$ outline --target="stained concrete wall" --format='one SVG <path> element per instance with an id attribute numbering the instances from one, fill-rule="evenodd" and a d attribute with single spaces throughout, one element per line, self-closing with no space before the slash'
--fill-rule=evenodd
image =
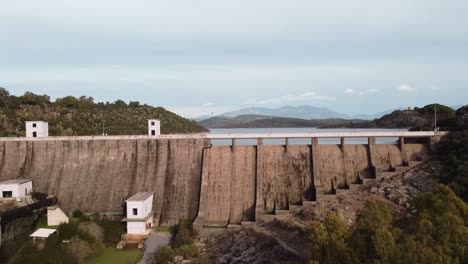
<path id="1" fill-rule="evenodd" d="M 204 152 L 204 160 L 199 214 L 196 221 L 196 225 L 224 226 L 231 224 L 239 224 L 243 221 L 254 221 L 259 214 L 268 214 L 280 210 L 288 210 L 291 205 L 301 205 L 303 201 L 314 200 L 314 189 L 329 190 L 333 188 L 344 188 L 365 178 L 375 177 L 372 171 L 374 167 L 382 171 L 404 165 L 404 161 L 420 160 L 422 156 L 427 155 L 429 150 L 428 146 L 423 144 L 385 145 L 372 144 L 368 145 L 359 144 L 355 145 L 321 145 L 316 143 L 312 145 L 290 145 L 286 146 L 270 145 L 246 146 L 214 146 Z M 250 209 L 254 207 L 255 211 Z"/>
<path id="2" fill-rule="evenodd" d="M 305 145 L 293 145 L 285 146 L 270 145 L 266 146 L 261 146 L 259 150 L 261 153 L 258 160 L 258 166 L 257 177 L 262 179 L 260 185 L 256 188 L 262 188 L 258 191 L 264 196 L 257 200 L 257 207 L 262 208 L 264 212 L 271 212 L 275 210 L 285 210 L 289 209 L 289 205 L 293 205 L 300 204 L 303 200 L 307 200 L 307 194 L 312 185 L 311 162 L 311 151 L 309 146 Z"/>
<path id="3" fill-rule="evenodd" d="M 369 150 L 367 145 L 353 145 L 317 145 L 318 150 L 317 157 L 314 157 L 318 167 L 318 174 L 313 176 L 316 178 L 316 187 L 328 190 L 345 187 L 352 183 L 355 183 L 358 179 L 370 178 L 370 165 Z"/>
<path id="4" fill-rule="evenodd" d="M 183 219 L 197 219 L 199 224 L 221 226 L 255 220 L 258 214 L 272 213 L 277 210 L 287 210 L 293 205 L 300 205 L 303 201 L 314 200 L 314 188 L 329 189 L 343 187 L 360 179 L 374 177 L 374 170 L 387 170 L 413 160 L 420 160 L 429 154 L 429 146 L 425 144 L 369 145 L 302 145 L 274 146 L 270 145 L 248 146 L 210 146 L 207 139 L 165 139 L 133 138 L 52 140 L 48 140 L 0 141 L 0 180 L 23 178 L 32 178 L 35 191 L 53 194 L 59 198 L 62 208 L 67 212 L 79 209 L 85 212 L 122 212 L 125 199 L 138 192 L 149 191 L 154 193 L 155 225 L 172 225 Z"/>
<path id="5" fill-rule="evenodd" d="M 205 150 L 203 162 L 203 180 L 200 201 L 199 221 L 209 226 L 223 226 L 234 223 L 239 224 L 243 221 L 254 221 L 255 215 L 255 210 L 254 206 L 255 202 L 256 156 L 256 146 L 214 146 Z"/>
<path id="6" fill-rule="evenodd" d="M 194 219 L 197 214 L 200 189 L 202 149 L 210 143 L 205 139 L 127 139 L 121 140 L 18 141 L 6 141 L 0 142 L 0 180 L 20 178 L 32 178 L 35 191 L 56 195 L 59 199 L 62 209 L 67 212 L 77 209 L 87 212 L 122 212 L 125 199 L 138 192 L 149 191 L 154 193 L 155 224 L 171 225 L 182 219 Z"/>
<path id="7" fill-rule="evenodd" d="M 209 226 L 224 226 L 230 224 L 239 224 L 244 221 L 254 221 L 256 206 L 265 212 L 271 212 L 275 210 L 287 210 L 289 205 L 298 204 L 307 199 L 307 193 L 310 189 L 312 184 L 310 156 L 310 145 L 298 146 L 214 146 L 204 152 L 203 169 L 203 180 L 201 194 L 200 209 L 197 222 Z"/>

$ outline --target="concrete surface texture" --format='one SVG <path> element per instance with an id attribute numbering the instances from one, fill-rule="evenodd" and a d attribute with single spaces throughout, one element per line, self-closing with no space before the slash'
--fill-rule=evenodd
<path id="1" fill-rule="evenodd" d="M 64 211 L 69 213 L 76 209 L 86 212 L 122 212 L 125 199 L 138 192 L 147 191 L 154 193 L 154 217 L 156 225 L 173 225 L 181 219 L 194 219 L 197 214 L 200 188 L 202 149 L 210 143 L 205 139 L 130 139 L 128 140 L 107 140 L 37 141 L 8 141 L 0 142 L 0 180 L 23 178 L 29 178 L 33 180 L 34 189 L 39 192 L 47 193 L 57 196 Z"/>
<path id="2" fill-rule="evenodd" d="M 369 138 L 369 145 L 320 145 L 314 137 L 311 145 L 210 146 L 208 138 L 175 138 L 169 139 L 142 137 L 126 137 L 115 139 L 87 139 L 55 140 L 0 140 L 0 180 L 31 178 L 36 191 L 57 196 L 64 211 L 69 213 L 77 209 L 87 213 L 123 213 L 125 200 L 137 192 L 153 192 L 154 225 L 173 225 L 182 219 L 195 220 L 197 225 L 219 226 L 234 225 L 256 221 L 258 216 L 271 213 L 282 214 L 294 206 L 303 205 L 303 201 L 315 201 L 318 190 L 327 192 L 336 189 L 346 189 L 348 185 L 364 179 L 374 179 L 388 174 L 387 171 L 404 169 L 418 161 L 422 160 L 430 154 L 430 144 L 405 144 L 404 138 L 399 144 L 375 145 L 375 138 Z"/>
<path id="3" fill-rule="evenodd" d="M 256 153 L 255 146 L 214 146 L 204 151 L 203 170 L 203 176 L 202 190 L 200 200 L 200 210 L 199 215 L 203 215 L 205 225 L 214 226 L 224 226 L 230 223 L 235 223 L 239 224 L 243 221 L 254 221 L 255 189 Z"/>
<path id="4" fill-rule="evenodd" d="M 412 161 L 422 161 L 429 153 L 429 144 L 396 144 L 376 144 L 372 139 L 369 145 L 352 144 L 346 145 L 319 145 L 316 140 L 314 145 L 289 145 L 285 146 L 271 145 L 245 146 L 214 146 L 205 150 L 199 213 L 194 225 L 217 226 L 238 225 L 245 221 L 250 222 L 255 221 L 257 217 L 270 214 L 280 214 L 284 211 L 290 210 L 293 206 L 302 205 L 304 201 L 311 201 L 316 200 L 315 193 L 330 192 L 337 189 L 348 189 L 350 184 L 356 184 L 365 179 L 374 179 L 384 172 L 394 170 L 399 167 L 408 168 Z"/>

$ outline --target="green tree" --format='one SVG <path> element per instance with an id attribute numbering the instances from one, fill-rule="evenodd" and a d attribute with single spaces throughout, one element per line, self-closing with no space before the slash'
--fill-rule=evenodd
<path id="1" fill-rule="evenodd" d="M 375 262 L 382 263 L 390 263 L 395 252 L 397 250 L 396 243 L 393 232 L 397 233 L 399 231 L 393 231 L 392 221 L 393 223 L 393 217 L 386 203 L 382 200 L 370 199 L 365 202 L 364 207 L 359 212 L 356 227 L 351 240 L 351 245 L 354 253 L 361 263 L 371 263 Z"/>
<path id="2" fill-rule="evenodd" d="M 108 245 L 114 245 L 118 243 L 121 239 L 121 237 L 124 231 L 124 227 L 121 222 L 106 220 L 102 220 L 97 223 L 103 228 L 104 236 L 104 243 Z"/>
<path id="3" fill-rule="evenodd" d="M 78 230 L 78 225 L 77 223 L 69 222 L 71 223 L 66 223 L 60 224 L 57 230 L 58 230 L 59 237 L 63 240 L 68 240 L 70 239 L 77 234 Z"/>
<path id="4" fill-rule="evenodd" d="M 0 97 L 8 97 L 10 94 L 8 90 L 2 87 L 0 87 Z"/>
<path id="5" fill-rule="evenodd" d="M 423 255 L 417 251 L 424 252 L 434 252 L 434 258 L 439 259 L 439 263 L 466 263 L 468 259 L 468 206 L 447 186 L 439 184 L 434 187 L 433 193 L 420 195 L 415 201 L 415 205 L 417 212 L 412 222 L 414 229 L 405 241 L 406 244 L 413 245 L 416 249 L 407 257 L 411 258 L 425 259 L 425 255 Z"/>
<path id="6" fill-rule="evenodd" d="M 311 224 L 310 229 L 310 235 L 313 242 L 312 255 L 312 261 L 317 261 L 320 263 L 351 263 L 352 260 L 348 246 L 348 240 L 350 236 L 350 232 L 340 216 L 335 213 L 329 213 L 326 217 L 323 223 L 316 221 Z"/>
<path id="7" fill-rule="evenodd" d="M 75 97 L 71 96 L 67 96 L 63 98 L 57 98 L 55 102 L 58 106 L 65 108 L 77 108 L 80 104 L 80 100 Z"/>

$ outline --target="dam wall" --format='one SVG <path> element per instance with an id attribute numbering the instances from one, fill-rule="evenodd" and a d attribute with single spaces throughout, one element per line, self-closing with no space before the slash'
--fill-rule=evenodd
<path id="1" fill-rule="evenodd" d="M 122 213 L 124 208 L 125 200 L 135 193 L 143 191 L 154 192 L 153 210 L 156 225 L 171 225 L 176 223 L 181 219 L 193 219 L 197 216 L 200 190 L 202 155 L 203 148 L 209 145 L 209 139 L 145 139 L 77 140 L 49 140 L 40 140 L 4 141 L 0 142 L 0 180 L 20 178 L 28 178 L 33 180 L 33 190 L 58 196 L 61 208 L 69 213 L 77 209 L 87 213 L 100 212 Z"/>
<path id="2" fill-rule="evenodd" d="M 195 224 L 209 226 L 239 225 L 243 222 L 252 222 L 262 215 L 277 214 L 288 210 L 293 206 L 301 206 L 307 201 L 316 201 L 320 199 L 320 194 L 332 193 L 338 189 L 348 189 L 351 184 L 361 183 L 366 179 L 375 179 L 381 177 L 383 173 L 395 172 L 400 168 L 409 168 L 409 163 L 419 162 L 429 155 L 429 144 L 377 144 L 370 138 L 368 144 L 342 144 L 338 145 L 318 144 L 317 140 L 312 139 L 312 145 L 265 145 L 259 144 L 255 146 L 212 146 L 204 152 L 200 208 Z"/>
<path id="3" fill-rule="evenodd" d="M 33 139 L 0 139 L 0 181 L 19 178 L 33 179 L 33 187 L 35 191 L 57 196 L 61 207 L 68 213 L 78 210 L 88 213 L 124 213 L 125 200 L 137 192 L 147 191 L 153 192 L 154 225 L 173 225 L 182 219 L 194 220 L 197 225 L 216 226 L 234 225 L 257 221 L 260 216 L 283 213 L 295 206 L 301 206 L 310 201 L 318 201 L 324 194 L 335 193 L 337 189 L 347 190 L 352 185 L 390 175 L 394 172 L 402 171 L 425 159 L 430 153 L 430 143 L 406 143 L 402 137 L 398 144 L 376 144 L 375 138 L 369 137 L 369 144 L 342 144 L 335 145 L 319 144 L 317 138 L 312 138 L 311 145 L 264 145 L 260 138 L 257 145 L 211 146 L 209 138 L 183 136 L 179 138 L 175 136 L 166 138 L 124 136 L 120 137 L 84 137 Z"/>
<path id="4" fill-rule="evenodd" d="M 216 226 L 225 226 L 231 223 L 240 223 L 243 221 L 253 221 L 255 216 L 255 206 L 256 152 L 256 146 L 213 146 L 213 147 L 205 149 L 203 162 L 202 189 L 200 201 L 199 219 L 203 218 L 205 225 Z"/>

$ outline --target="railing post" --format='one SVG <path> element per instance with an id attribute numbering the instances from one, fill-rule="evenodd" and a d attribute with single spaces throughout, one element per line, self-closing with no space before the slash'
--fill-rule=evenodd
<path id="1" fill-rule="evenodd" d="M 258 138 L 257 141 L 257 146 L 262 146 L 263 144 L 263 139 L 262 138 Z"/>

